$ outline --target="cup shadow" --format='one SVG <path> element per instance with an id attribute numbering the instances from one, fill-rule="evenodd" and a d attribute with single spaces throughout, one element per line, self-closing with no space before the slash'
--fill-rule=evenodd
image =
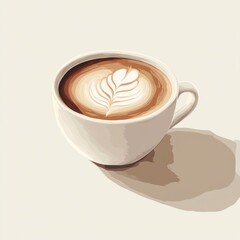
<path id="1" fill-rule="evenodd" d="M 112 181 L 125 188 L 143 196 L 167 205 L 183 210 L 204 212 L 207 211 L 220 211 L 234 204 L 240 198 L 240 172 L 236 173 L 236 168 L 240 166 L 240 141 L 234 141 L 220 137 L 209 131 L 198 130 L 182 128 L 176 128 L 169 131 L 168 133 L 154 150 L 138 162 L 128 166 L 108 166 L 98 165 L 100 170 Z"/>

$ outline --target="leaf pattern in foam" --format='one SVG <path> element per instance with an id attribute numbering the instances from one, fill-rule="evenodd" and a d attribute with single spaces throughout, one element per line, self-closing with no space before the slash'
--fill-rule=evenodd
<path id="1" fill-rule="evenodd" d="M 141 95 L 140 90 L 138 78 L 139 76 L 139 71 L 135 69 L 120 69 L 109 75 L 105 78 L 98 82 L 93 83 L 90 88 L 90 95 L 93 101 L 98 105 L 104 107 L 106 116 L 110 115 L 114 108 L 127 106 L 134 103 Z"/>

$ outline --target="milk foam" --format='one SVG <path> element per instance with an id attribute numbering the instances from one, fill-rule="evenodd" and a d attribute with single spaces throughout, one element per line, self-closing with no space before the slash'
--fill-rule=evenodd
<path id="1" fill-rule="evenodd" d="M 77 78 L 72 86 L 71 90 L 72 96 L 77 102 L 85 107 L 85 108 L 90 109 L 99 114 L 101 114 L 107 117 L 112 115 L 116 116 L 127 112 L 131 112 L 143 107 L 148 104 L 151 99 L 154 95 L 153 86 L 149 81 L 144 74 L 143 74 L 137 69 L 129 67 L 131 68 L 122 68 L 112 71 L 109 69 L 99 69 L 87 73 L 82 75 Z"/>

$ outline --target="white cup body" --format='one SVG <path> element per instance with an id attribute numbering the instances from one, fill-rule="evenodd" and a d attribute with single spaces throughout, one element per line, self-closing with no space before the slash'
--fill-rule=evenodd
<path id="1" fill-rule="evenodd" d="M 104 51 L 87 54 L 79 57 L 62 67 L 55 79 L 53 89 L 53 100 L 55 113 L 58 124 L 64 135 L 71 145 L 82 155 L 86 158 L 94 162 L 107 165 L 123 165 L 132 163 L 139 160 L 155 148 L 170 128 L 174 114 L 178 92 L 178 85 L 174 74 L 170 71 L 166 65 L 155 59 L 135 53 L 119 51 Z M 59 94 L 58 89 L 59 83 L 66 72 L 76 65 L 89 60 L 112 57 L 129 58 L 146 62 L 158 68 L 166 74 L 171 84 L 172 89 L 172 93 L 167 103 L 159 109 L 154 112 L 144 116 L 130 119 L 120 120 L 104 120 L 92 118 L 78 113 L 70 109 L 62 100 Z"/>

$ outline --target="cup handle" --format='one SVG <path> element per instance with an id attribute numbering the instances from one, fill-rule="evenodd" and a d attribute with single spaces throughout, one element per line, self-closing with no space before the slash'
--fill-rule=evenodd
<path id="1" fill-rule="evenodd" d="M 174 127 L 177 124 L 182 120 L 194 110 L 197 104 L 199 96 L 198 95 L 197 89 L 191 83 L 187 82 L 180 82 L 179 85 L 179 90 L 178 99 L 182 93 L 189 93 L 190 96 L 185 105 L 175 112 L 170 128 Z"/>

